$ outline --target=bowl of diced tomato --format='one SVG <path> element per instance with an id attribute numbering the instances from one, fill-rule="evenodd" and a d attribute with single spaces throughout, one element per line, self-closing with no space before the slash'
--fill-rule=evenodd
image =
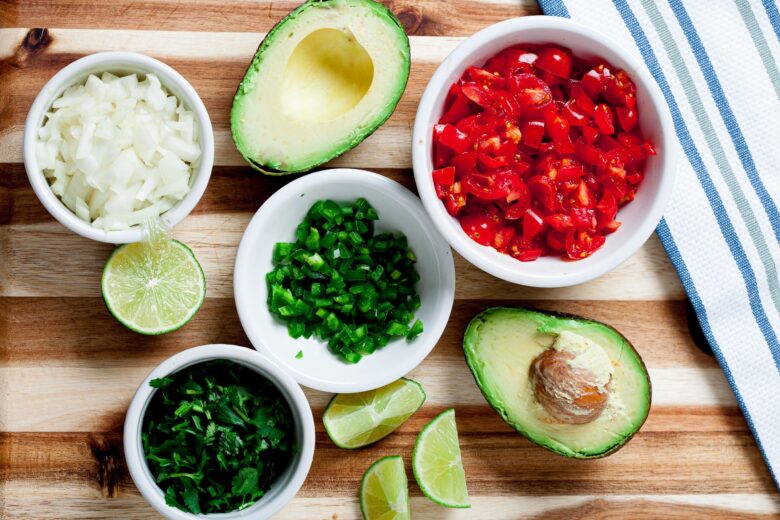
<path id="1" fill-rule="evenodd" d="M 455 250 L 477 267 L 508 282 L 537 287 L 561 287 L 587 282 L 617 267 L 639 249 L 657 227 L 673 188 L 676 166 L 674 131 L 663 93 L 637 56 L 601 33 L 563 18 L 540 16 L 507 20 L 486 28 L 464 41 L 438 66 L 421 99 L 414 126 L 413 163 L 418 192 L 435 225 Z"/>

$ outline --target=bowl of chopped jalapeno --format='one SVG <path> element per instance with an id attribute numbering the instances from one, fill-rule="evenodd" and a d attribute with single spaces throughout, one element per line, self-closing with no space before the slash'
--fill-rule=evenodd
<path id="1" fill-rule="evenodd" d="M 360 392 L 386 385 L 413 370 L 435 346 L 447 325 L 454 298 L 455 274 L 451 249 L 429 220 L 418 197 L 394 180 L 375 173 L 350 169 L 332 169 L 304 176 L 279 189 L 260 207 L 245 231 L 238 250 L 234 273 L 234 296 L 242 326 L 255 348 L 287 369 L 301 385 L 327 392 Z"/>
<path id="2" fill-rule="evenodd" d="M 138 389 L 129 406 L 124 427 L 124 450 L 128 469 L 134 482 L 147 501 L 167 519 L 179 520 L 217 517 L 225 520 L 245 518 L 270 518 L 294 497 L 306 478 L 313 459 L 315 431 L 311 409 L 301 387 L 282 368 L 252 349 L 229 345 L 206 345 L 183 351 L 166 360 L 151 372 Z"/>

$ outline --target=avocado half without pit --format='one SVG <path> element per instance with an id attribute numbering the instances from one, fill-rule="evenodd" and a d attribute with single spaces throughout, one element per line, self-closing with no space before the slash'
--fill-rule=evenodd
<path id="1" fill-rule="evenodd" d="M 390 117 L 403 93 L 409 76 L 410 60 L 409 41 L 401 24 L 388 8 L 372 0 L 309 0 L 294 10 L 272 29 L 260 45 L 235 95 L 231 112 L 231 131 L 238 151 L 255 168 L 269 175 L 281 175 L 309 170 L 355 147 Z"/>
<path id="2" fill-rule="evenodd" d="M 637 352 L 624 336 L 608 325 L 576 316 L 551 313 L 522 308 L 497 307 L 486 310 L 471 320 L 465 334 L 463 344 L 466 359 L 478 385 L 488 402 L 510 426 L 535 443 L 556 453 L 573 458 L 592 458 L 605 456 L 621 447 L 639 430 L 649 414 L 651 398 L 651 385 L 645 365 Z"/>

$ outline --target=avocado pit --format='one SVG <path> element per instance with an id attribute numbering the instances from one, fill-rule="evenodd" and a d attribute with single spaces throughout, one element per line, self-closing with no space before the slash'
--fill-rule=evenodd
<path id="1" fill-rule="evenodd" d="M 600 345 L 586 338 L 564 330 L 559 335 L 554 344 L 535 358 L 531 366 L 534 396 L 546 411 L 555 419 L 566 424 L 587 424 L 598 418 L 606 408 L 609 397 L 609 384 L 613 370 L 610 360 Z"/>

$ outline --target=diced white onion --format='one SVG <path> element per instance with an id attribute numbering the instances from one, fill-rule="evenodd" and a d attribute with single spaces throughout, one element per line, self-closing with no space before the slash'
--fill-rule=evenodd
<path id="1" fill-rule="evenodd" d="M 148 74 L 142 79 L 135 74 L 119 77 L 106 71 L 100 76 L 90 75 L 84 83 L 67 88 L 54 102 L 37 134 L 35 153 L 37 161 L 55 194 L 80 218 L 106 230 L 122 230 L 141 224 L 148 218 L 158 216 L 171 208 L 189 192 L 192 173 L 197 168 L 201 152 L 194 116 L 179 99 L 169 93 L 154 74 Z"/>

